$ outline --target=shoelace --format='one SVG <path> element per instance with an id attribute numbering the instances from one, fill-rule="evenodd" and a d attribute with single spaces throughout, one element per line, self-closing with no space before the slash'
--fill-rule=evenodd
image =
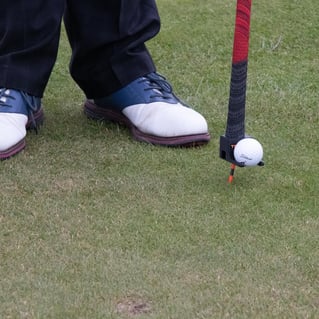
<path id="1" fill-rule="evenodd" d="M 166 78 L 159 74 L 155 72 L 147 75 L 140 80 L 142 81 L 140 82 L 147 81 L 149 85 L 150 86 L 144 90 L 153 90 L 154 94 L 149 97 L 152 98 L 161 98 L 165 100 L 172 99 L 178 102 L 187 107 L 191 107 L 190 106 L 179 98 L 173 93 L 173 89 L 169 82 L 166 79 Z"/>
<path id="2" fill-rule="evenodd" d="M 29 117 L 34 128 L 37 134 L 38 130 L 38 129 L 33 113 L 37 111 L 37 105 L 36 97 L 33 96 L 26 93 L 22 91 L 19 91 L 23 99 L 27 106 L 28 117 Z M 0 107 L 12 107 L 12 105 L 9 100 L 16 100 L 16 98 L 10 94 L 11 90 L 9 89 L 4 88 L 0 88 Z"/>
<path id="3" fill-rule="evenodd" d="M 144 90 L 153 90 L 154 94 L 149 97 L 151 98 L 156 98 L 158 97 L 164 99 L 171 99 L 173 98 L 178 100 L 177 98 L 173 93 L 173 91 L 172 87 L 164 77 L 156 73 L 151 73 L 142 78 L 140 82 L 147 81 L 149 86 Z"/>
<path id="4" fill-rule="evenodd" d="M 10 95 L 10 90 L 5 88 L 0 88 L 0 108 L 1 106 L 4 107 L 11 107 L 11 104 L 8 104 L 7 101 L 8 99 L 15 100 L 15 98 L 14 97 Z"/>

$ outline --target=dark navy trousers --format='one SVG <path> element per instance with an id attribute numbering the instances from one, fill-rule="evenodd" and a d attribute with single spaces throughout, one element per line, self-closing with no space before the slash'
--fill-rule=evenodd
<path id="1" fill-rule="evenodd" d="M 72 50 L 72 55 L 70 63 L 70 72 L 73 78 L 84 92 L 88 98 L 96 98 L 105 96 L 127 84 L 138 77 L 154 71 L 155 67 L 151 57 L 144 43 L 153 37 L 160 31 L 160 21 L 155 0 L 2 0 L 0 14 L 0 87 L 22 90 L 30 94 L 42 97 L 57 56 L 62 17 L 63 17 L 68 37 Z"/>

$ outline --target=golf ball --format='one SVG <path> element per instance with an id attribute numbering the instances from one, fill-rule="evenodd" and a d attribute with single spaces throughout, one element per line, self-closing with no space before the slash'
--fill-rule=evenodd
<path id="1" fill-rule="evenodd" d="M 234 157 L 237 162 L 242 163 L 246 166 L 255 166 L 259 164 L 263 157 L 263 150 L 262 146 L 256 139 L 252 138 L 244 138 L 237 143 L 234 149 Z"/>

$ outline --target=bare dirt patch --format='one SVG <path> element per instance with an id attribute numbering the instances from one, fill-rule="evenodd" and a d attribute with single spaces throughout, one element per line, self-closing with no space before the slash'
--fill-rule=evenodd
<path id="1" fill-rule="evenodd" d="M 134 296 L 128 296 L 118 301 L 117 304 L 116 308 L 118 313 L 121 314 L 126 315 L 129 317 L 134 317 L 151 312 L 151 306 L 150 302 L 147 301 L 140 297 Z"/>

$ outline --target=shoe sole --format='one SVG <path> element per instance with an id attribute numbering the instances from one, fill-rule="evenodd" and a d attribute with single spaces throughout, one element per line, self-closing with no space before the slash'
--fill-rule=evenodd
<path id="1" fill-rule="evenodd" d="M 175 147 L 181 146 L 186 147 L 192 147 L 199 146 L 207 144 L 210 140 L 210 134 L 208 133 L 199 134 L 182 136 L 174 137 L 160 137 L 146 134 L 139 130 L 126 116 L 121 113 L 117 111 L 112 109 L 99 107 L 92 102 L 88 100 L 84 104 L 84 112 L 87 117 L 94 120 L 105 121 L 109 121 L 117 123 L 125 126 L 129 128 L 133 137 L 138 141 L 144 142 L 156 145 L 170 146 Z"/>
<path id="2" fill-rule="evenodd" d="M 4 151 L 0 151 L 0 160 L 4 160 L 9 158 L 17 154 L 22 151 L 25 147 L 26 145 L 25 138 L 21 140 L 16 144 L 10 148 Z M 26 125 L 26 130 L 36 129 L 43 124 L 44 118 L 44 113 L 42 107 L 39 110 L 33 114 L 34 119 L 34 123 L 31 119 L 28 119 L 28 121 Z M 34 124 L 35 122 L 36 126 Z"/>

